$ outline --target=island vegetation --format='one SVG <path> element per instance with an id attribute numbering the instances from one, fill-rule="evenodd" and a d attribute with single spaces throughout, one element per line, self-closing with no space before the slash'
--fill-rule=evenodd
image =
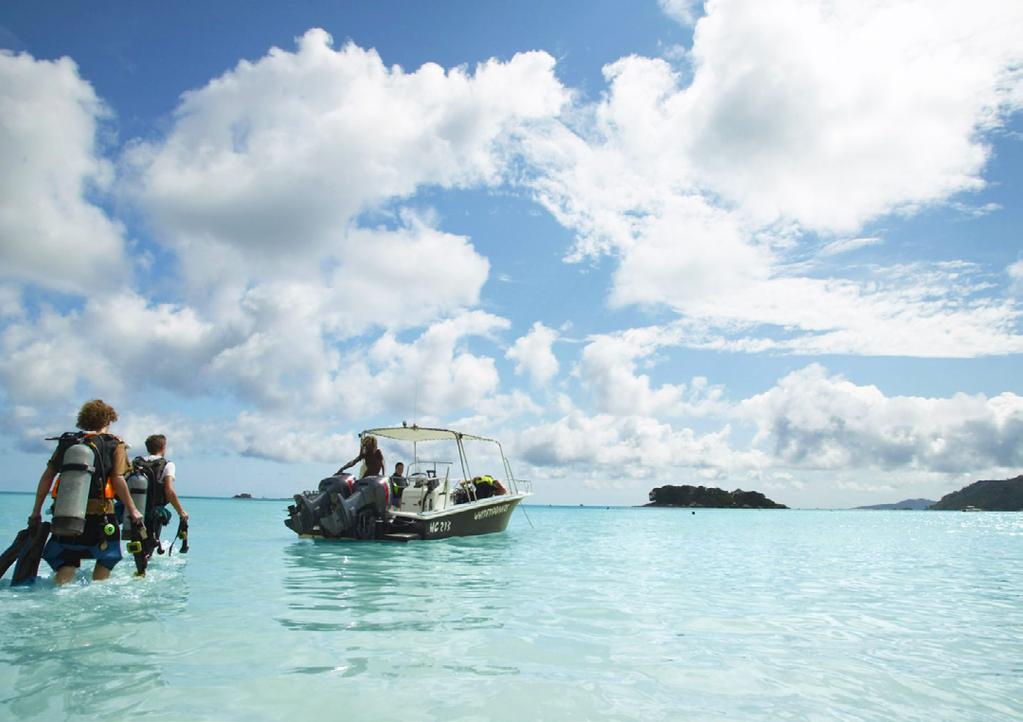
<path id="1" fill-rule="evenodd" d="M 1001 480 L 979 480 L 955 492 L 946 495 L 931 507 L 932 510 L 962 510 L 968 506 L 987 511 L 1023 511 L 1023 475 L 1011 479 Z"/>
<path id="2" fill-rule="evenodd" d="M 667 485 L 652 489 L 649 493 L 650 503 L 644 505 L 650 507 L 679 507 L 755 509 L 787 509 L 787 506 L 776 503 L 759 492 L 741 490 L 727 491 L 719 488 L 687 485 Z"/>
<path id="3" fill-rule="evenodd" d="M 253 498 L 251 494 L 249 493 L 244 492 L 242 493 L 236 494 L 231 498 L 238 499 L 251 499 Z"/>

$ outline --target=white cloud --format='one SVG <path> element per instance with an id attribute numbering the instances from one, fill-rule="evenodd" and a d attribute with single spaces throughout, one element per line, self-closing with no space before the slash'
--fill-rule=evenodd
<path id="1" fill-rule="evenodd" d="M 963 358 L 1023 352 L 1023 336 L 1016 330 L 1022 310 L 1011 300 L 985 294 L 990 285 L 985 275 L 969 263 L 931 264 L 919 264 L 875 270 L 871 281 L 859 281 L 798 277 L 769 279 L 732 292 L 694 299 L 680 298 L 676 307 L 689 317 L 703 322 L 678 324 L 689 331 L 685 342 L 692 347 L 755 352 L 774 350 L 804 354 L 844 354 Z M 705 332 L 715 326 L 719 332 Z"/>
<path id="2" fill-rule="evenodd" d="M 834 241 L 827 244 L 819 251 L 819 256 L 830 257 L 872 246 L 880 245 L 884 242 L 878 237 L 861 237 L 859 238 L 843 239 Z"/>
<path id="3" fill-rule="evenodd" d="M 471 408 L 497 392 L 500 380 L 492 357 L 472 353 L 466 346 L 466 339 L 473 337 L 488 337 L 509 327 L 508 320 L 480 311 L 471 311 L 433 324 L 411 343 L 402 343 L 391 332 L 386 333 L 368 349 L 365 360 L 355 357 L 351 359 L 355 374 L 350 376 L 348 368 L 336 381 L 342 403 L 352 403 L 354 413 L 375 413 L 388 412 L 408 418 L 422 414 L 444 414 L 460 409 Z"/>
<path id="4" fill-rule="evenodd" d="M 19 316 L 24 312 L 19 289 L 12 285 L 4 284 L 0 284 L 0 319 L 9 318 Z"/>
<path id="5" fill-rule="evenodd" d="M 520 374 L 526 374 L 536 386 L 540 386 L 549 382 L 557 373 L 559 369 L 559 363 L 552 351 L 552 345 L 558 338 L 558 332 L 546 326 L 540 322 L 535 322 L 528 334 L 517 339 L 511 348 L 507 351 L 506 356 L 516 362 L 515 373 Z"/>
<path id="6" fill-rule="evenodd" d="M 1023 293 L 1023 258 L 1011 264 L 1005 269 L 1011 281 L 1011 289 L 1017 293 Z"/>
<path id="7" fill-rule="evenodd" d="M 340 465 L 349 459 L 353 450 L 358 449 L 358 438 L 356 434 L 327 433 L 313 425 L 298 423 L 291 419 L 284 429 L 279 417 L 263 415 L 251 412 L 243 412 L 225 429 L 221 429 L 220 434 L 239 455 L 282 462 L 319 462 Z"/>
<path id="8" fill-rule="evenodd" d="M 739 403 L 736 413 L 757 423 L 759 429 L 757 441 L 768 445 L 778 464 L 807 469 L 906 469 L 958 473 L 994 468 L 1011 471 L 1023 466 L 1023 397 L 1007 392 L 991 397 L 958 393 L 948 398 L 885 396 L 876 386 L 859 386 L 842 377 L 830 374 L 822 367 L 814 363 L 781 379 L 774 388 Z"/>
<path id="9" fill-rule="evenodd" d="M 944 276 L 952 287 L 947 291 L 908 276 L 904 267 L 874 268 L 854 280 L 843 268 L 815 269 L 816 278 L 785 259 L 801 244 L 826 242 L 820 259 L 875 243 L 872 237 L 832 240 L 890 212 L 908 213 L 985 185 L 981 173 L 988 157 L 985 135 L 1023 105 L 1022 51 L 1016 37 L 1023 9 L 989 1 L 965 10 L 957 3 L 788 2 L 770 6 L 746 0 L 723 0 L 710 4 L 695 30 L 690 84 L 664 60 L 629 56 L 605 67 L 609 88 L 603 100 L 569 118 L 573 129 L 544 126 L 529 133 L 526 154 L 539 170 L 530 181 L 538 200 L 578 236 L 568 261 L 608 254 L 618 259 L 609 300 L 612 305 L 666 305 L 683 315 L 688 328 L 711 332 L 719 348 L 835 353 L 975 356 L 1021 350 L 1016 303 L 992 298 L 990 282 L 976 273 L 918 266 L 927 277 Z"/>
<path id="10" fill-rule="evenodd" d="M 107 188 L 112 178 L 112 168 L 97 148 L 97 127 L 107 112 L 90 85 L 79 76 L 77 67 L 68 57 L 53 61 L 38 61 L 26 54 L 15 55 L 0 49 L 0 179 L 0 276 L 31 282 L 62 291 L 97 294 L 117 287 L 124 270 L 122 228 L 90 200 L 92 194 Z"/>
<path id="11" fill-rule="evenodd" d="M 693 50 L 696 69 L 692 85 L 678 94 L 677 105 L 694 133 L 692 158 L 703 180 L 763 222 L 788 217 L 811 229 L 853 231 L 866 220 L 892 210 L 941 200 L 956 192 L 981 187 L 980 171 L 989 154 L 978 133 L 1000 123 L 1006 112 L 1018 109 L 1020 77 L 1014 71 L 1023 56 L 1017 37 L 1023 9 L 998 1 L 974 3 L 968 9 L 956 2 L 912 3 L 831 2 L 826 5 L 789 0 L 767 6 L 754 0 L 715 3 L 697 27 Z"/>
<path id="12" fill-rule="evenodd" d="M 489 271 L 489 262 L 477 253 L 467 238 L 441 232 L 411 218 L 409 227 L 394 231 L 353 229 L 342 242 L 339 254 L 341 264 L 331 278 L 337 327 L 359 331 L 375 325 L 398 329 L 418 326 L 461 308 L 475 306 Z"/>
<path id="13" fill-rule="evenodd" d="M 62 314 L 44 308 L 37 316 L 20 318 L 8 324 L 0 333 L 0 380 L 9 403 L 30 406 L 59 404 L 62 400 L 77 398 L 82 391 L 121 398 L 128 389 L 166 388 L 179 391 L 195 388 L 203 365 L 218 342 L 219 336 L 210 325 L 199 320 L 191 310 L 167 304 L 153 305 L 131 292 L 122 291 L 114 295 L 99 296 L 88 301 L 83 308 Z"/>
<path id="14" fill-rule="evenodd" d="M 727 426 L 716 432 L 700 435 L 688 428 L 675 429 L 671 425 L 648 417 L 601 414 L 591 415 L 576 411 L 553 422 L 532 427 L 522 432 L 517 442 L 517 449 L 527 463 L 541 467 L 583 468 L 596 469 L 605 477 L 627 475 L 631 478 L 670 478 L 682 474 L 698 473 L 702 478 L 728 479 L 730 474 L 742 475 L 767 463 L 767 457 L 758 451 L 738 451 L 730 447 L 729 438 L 732 430 Z"/>
<path id="15" fill-rule="evenodd" d="M 315 28 L 300 38 L 295 53 L 274 48 L 257 62 L 244 62 L 200 89 L 186 93 L 169 136 L 159 144 L 138 144 L 126 155 L 131 176 L 126 189 L 150 215 L 161 237 L 180 252 L 190 278 L 201 285 L 217 284 L 218 276 L 207 273 L 212 259 L 217 268 L 244 274 L 306 276 L 317 272 L 324 257 L 339 257 L 338 242 L 356 216 L 381 204 L 413 195 L 421 186 L 463 187 L 500 182 L 505 170 L 505 147 L 519 129 L 556 113 L 568 96 L 553 74 L 554 59 L 542 52 L 521 53 L 505 63 L 490 59 L 472 72 L 426 64 L 413 73 L 385 66 L 376 52 L 348 44 L 335 52 L 328 34 Z"/>
<path id="16" fill-rule="evenodd" d="M 703 6 L 702 0 L 657 0 L 661 9 L 667 16 L 685 26 L 689 26 L 693 25 L 699 13 Z"/>

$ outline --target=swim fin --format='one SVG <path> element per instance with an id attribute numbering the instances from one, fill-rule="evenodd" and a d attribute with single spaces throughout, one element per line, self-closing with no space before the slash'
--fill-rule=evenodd
<path id="1" fill-rule="evenodd" d="M 136 568 L 136 576 L 145 576 L 148 565 L 148 561 L 151 550 L 147 544 L 148 536 L 144 523 L 133 524 L 129 542 L 126 545 L 127 551 L 133 555 Z"/>
<path id="2" fill-rule="evenodd" d="M 172 540 L 170 547 L 168 551 L 168 555 L 172 554 L 175 542 L 179 539 L 183 541 L 182 542 L 179 552 L 183 554 L 188 553 L 189 549 L 188 544 L 188 522 L 184 520 L 179 520 L 178 529 L 174 540 Z"/>
<path id="3" fill-rule="evenodd" d="M 11 586 L 21 586 L 34 584 L 38 576 L 38 571 L 44 547 L 50 535 L 51 522 L 41 522 L 34 530 L 29 529 L 30 534 L 29 543 L 24 553 L 19 557 L 12 577 Z"/>
<path id="4" fill-rule="evenodd" d="M 6 572 L 19 558 L 23 556 L 29 545 L 31 534 L 31 528 L 27 528 L 18 532 L 12 544 L 0 556 L 0 579 L 6 574 Z"/>

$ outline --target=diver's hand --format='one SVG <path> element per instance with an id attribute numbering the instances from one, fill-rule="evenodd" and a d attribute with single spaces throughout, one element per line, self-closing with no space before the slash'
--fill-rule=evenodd
<path id="1" fill-rule="evenodd" d="M 34 534 L 37 529 L 41 523 L 41 514 L 33 514 L 28 517 L 28 528 L 30 532 Z"/>
<path id="2" fill-rule="evenodd" d="M 144 527 L 143 515 L 135 508 L 130 514 L 133 526 L 140 527 Z"/>
<path id="3" fill-rule="evenodd" d="M 182 512 L 179 516 L 180 520 L 185 523 L 187 524 L 187 523 L 189 519 L 189 514 L 186 512 Z"/>

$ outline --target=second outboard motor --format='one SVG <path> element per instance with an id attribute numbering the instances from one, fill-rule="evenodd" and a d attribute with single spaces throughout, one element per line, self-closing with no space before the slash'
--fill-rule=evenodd
<path id="1" fill-rule="evenodd" d="M 55 501 L 51 531 L 55 536 L 79 536 L 84 530 L 89 494 L 95 469 L 95 453 L 91 447 L 83 443 L 76 443 L 67 448 L 63 456 L 60 471 L 59 484 Z"/>
<path id="2" fill-rule="evenodd" d="M 145 514 L 148 490 L 148 478 L 143 471 L 133 471 L 125 480 L 134 503 L 140 513 Z M 132 522 L 129 514 L 125 511 L 122 527 L 122 533 L 126 539 L 131 535 L 133 529 Z"/>
<path id="3" fill-rule="evenodd" d="M 389 493 L 387 477 L 377 476 L 365 477 L 353 483 L 349 474 L 341 477 L 331 477 L 320 482 L 320 492 L 308 492 L 295 496 L 296 503 L 289 507 L 290 517 L 284 523 L 299 534 L 314 534 L 316 526 L 325 538 L 352 537 L 359 539 L 373 538 L 376 534 L 377 521 L 386 519 Z"/>

